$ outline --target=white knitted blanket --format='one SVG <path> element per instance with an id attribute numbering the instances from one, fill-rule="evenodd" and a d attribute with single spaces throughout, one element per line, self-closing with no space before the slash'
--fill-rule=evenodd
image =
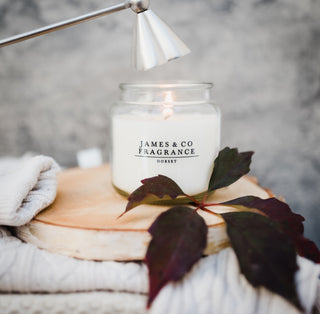
<path id="1" fill-rule="evenodd" d="M 144 313 L 148 286 L 147 267 L 141 263 L 129 263 L 84 261 L 51 253 L 22 242 L 11 234 L 8 228 L 0 226 L 0 291 L 7 294 L 0 294 L 0 313 L 34 313 L 42 309 L 43 313 L 105 313 Z M 203 258 L 181 282 L 167 285 L 156 299 L 150 311 L 153 314 L 178 314 L 217 313 L 221 314 L 238 313 L 248 314 L 297 313 L 296 309 L 280 297 L 271 293 L 264 288 L 254 289 L 239 272 L 238 262 L 232 249 L 228 248 L 215 255 Z M 41 156 L 27 160 L 17 166 L 2 168 L 0 163 L 0 187 L 5 188 L 0 190 L 0 225 L 20 225 L 28 221 L 54 199 L 56 184 L 55 175 L 58 170 L 56 163 L 50 158 Z M 311 313 L 315 303 L 320 303 L 319 284 L 320 266 L 302 258 L 298 258 L 299 270 L 296 275 L 296 282 L 298 293 L 307 313 Z M 14 295 L 18 293 L 52 293 L 49 295 Z"/>
<path id="2" fill-rule="evenodd" d="M 36 156 L 36 157 L 17 159 L 5 159 L 0 164 L 0 225 L 15 226 L 20 226 L 28 222 L 39 212 L 53 202 L 56 196 L 56 190 L 57 186 L 56 175 L 60 168 L 52 158 L 44 156 Z"/>

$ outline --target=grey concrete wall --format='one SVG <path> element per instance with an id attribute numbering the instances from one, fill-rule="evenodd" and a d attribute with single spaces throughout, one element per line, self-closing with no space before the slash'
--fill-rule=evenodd
<path id="1" fill-rule="evenodd" d="M 79 150 L 94 146 L 100 147 L 107 157 L 108 143 L 108 109 L 111 103 L 118 98 L 118 84 L 124 81 L 158 79 L 186 79 L 211 81 L 215 83 L 214 99 L 220 104 L 223 116 L 222 135 L 222 145 L 236 146 L 243 150 L 255 150 L 252 173 L 258 177 L 262 185 L 272 189 L 278 195 L 283 195 L 294 210 L 306 216 L 306 234 L 320 245 L 319 218 L 320 170 L 320 0 L 152 0 L 152 9 L 169 24 L 192 49 L 191 55 L 146 73 L 138 73 L 129 67 L 131 36 L 134 14 L 129 10 L 66 30 L 12 46 L 0 49 L 0 156 L 11 155 L 18 156 L 28 151 L 51 155 L 63 166 L 76 165 L 75 153 Z M 0 34 L 1 38 L 111 5 L 117 1 L 89 0 L 85 1 L 67 0 L 63 1 L 45 0 L 0 0 Z"/>

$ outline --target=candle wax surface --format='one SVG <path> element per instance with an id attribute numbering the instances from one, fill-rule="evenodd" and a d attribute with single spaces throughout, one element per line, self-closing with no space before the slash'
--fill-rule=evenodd
<path id="1" fill-rule="evenodd" d="M 193 114 L 178 114 L 167 118 L 147 116 L 118 115 L 113 117 L 112 122 L 113 149 L 112 154 L 112 181 L 117 188 L 129 194 L 141 185 L 141 180 L 161 174 L 170 177 L 180 186 L 185 193 L 193 195 L 206 191 L 212 170 L 214 161 L 220 149 L 220 117 L 216 114 Z"/>

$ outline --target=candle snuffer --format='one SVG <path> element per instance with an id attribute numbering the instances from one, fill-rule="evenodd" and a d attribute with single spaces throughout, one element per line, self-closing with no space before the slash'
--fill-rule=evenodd
<path id="1" fill-rule="evenodd" d="M 188 48 L 166 24 L 149 9 L 149 0 L 126 0 L 126 2 L 96 11 L 74 18 L 50 25 L 31 31 L 0 40 L 0 48 L 6 46 L 58 30 L 65 28 L 106 15 L 126 9 L 130 8 L 137 13 L 134 31 L 134 37 L 132 51 L 132 65 L 138 70 L 146 70 L 165 63 L 168 61 L 184 56 L 190 52 Z"/>

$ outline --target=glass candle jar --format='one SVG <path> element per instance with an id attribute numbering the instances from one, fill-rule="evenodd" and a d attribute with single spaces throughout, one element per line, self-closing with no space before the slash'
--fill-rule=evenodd
<path id="1" fill-rule="evenodd" d="M 187 195 L 195 195 L 207 190 L 208 184 L 213 167 L 214 161 L 220 149 L 220 110 L 210 99 L 212 83 L 188 82 L 174 82 L 172 83 L 133 83 L 120 85 L 121 93 L 120 101 L 113 106 L 111 113 L 111 133 L 112 139 L 111 162 L 112 183 L 118 192 L 127 196 L 141 185 L 141 180 L 161 174 L 169 177 L 175 181 Z"/>

